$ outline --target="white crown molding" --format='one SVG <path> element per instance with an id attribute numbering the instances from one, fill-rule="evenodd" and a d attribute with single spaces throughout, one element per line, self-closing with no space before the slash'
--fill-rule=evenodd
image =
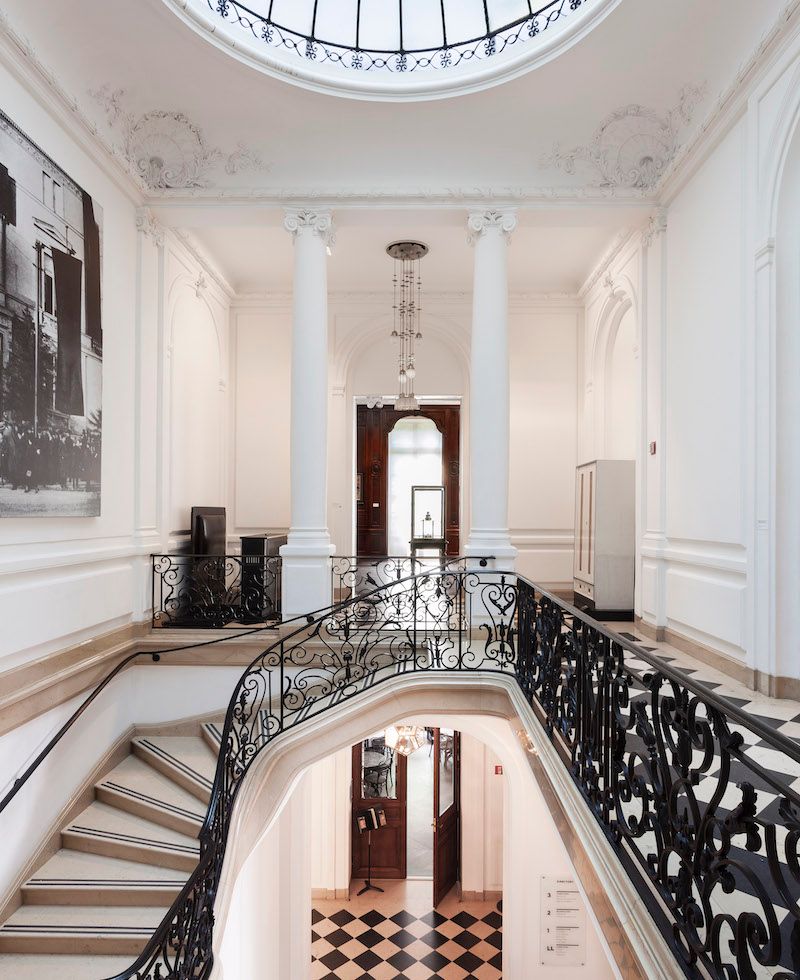
<path id="1" fill-rule="evenodd" d="M 335 316 L 352 309 L 374 308 L 377 314 L 391 315 L 392 291 L 331 291 L 328 295 L 328 307 Z M 513 310 L 536 308 L 582 309 L 583 303 L 579 295 L 572 292 L 541 292 L 510 291 L 509 296 L 509 308 Z M 232 310 L 263 309 L 290 311 L 292 307 L 292 293 L 288 291 L 250 292 L 236 294 L 232 300 Z M 472 293 L 467 291 L 439 291 L 425 293 L 425 308 L 439 316 L 471 309 Z"/>
<path id="2" fill-rule="evenodd" d="M 610 267 L 629 245 L 636 243 L 638 245 L 642 230 L 638 229 L 624 229 L 615 236 L 578 291 L 577 295 L 583 300 L 593 288 L 608 271 Z"/>
<path id="3" fill-rule="evenodd" d="M 81 147 L 128 198 L 138 206 L 144 204 L 146 188 L 134 178 L 111 147 L 104 140 L 97 127 L 82 110 L 76 98 L 68 93 L 59 79 L 40 59 L 32 44 L 12 27 L 7 15 L 0 8 L 0 57 L 7 68 L 46 110 L 52 113 Z"/>
<path id="4" fill-rule="evenodd" d="M 655 189 L 659 204 L 668 205 L 680 191 L 746 108 L 748 97 L 757 78 L 769 69 L 780 55 L 783 46 L 797 28 L 800 17 L 800 0 L 788 0 L 773 25 L 763 36 L 749 57 L 743 62 L 730 85 L 718 98 L 699 128 L 678 151 L 665 169 Z"/>
<path id="5" fill-rule="evenodd" d="M 170 229 L 170 232 L 179 243 L 201 268 L 201 279 L 203 272 L 211 279 L 231 302 L 236 298 L 236 291 L 222 272 L 216 263 L 190 233 L 184 230 Z M 198 297 L 207 283 L 201 283 L 198 279 Z"/>

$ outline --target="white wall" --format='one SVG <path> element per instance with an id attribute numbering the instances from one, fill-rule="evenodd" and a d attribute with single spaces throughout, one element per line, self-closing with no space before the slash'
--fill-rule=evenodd
<path id="1" fill-rule="evenodd" d="M 565 588 L 571 586 L 574 512 L 574 474 L 577 460 L 578 416 L 579 345 L 582 311 L 576 303 L 543 302 L 538 304 L 513 303 L 510 314 L 510 451 L 509 520 L 512 544 L 518 549 L 517 570 L 544 587 Z"/>
<path id="2" fill-rule="evenodd" d="M 102 301 L 104 352 L 102 475 L 102 511 L 98 518 L 3 518 L 0 528 L 0 619 L 4 624 L 0 638 L 0 670 L 19 665 L 65 645 L 65 639 L 78 640 L 127 622 L 133 613 L 135 548 L 133 543 L 135 470 L 134 447 L 134 330 L 136 263 L 135 199 L 80 147 L 69 131 L 20 84 L 0 57 L 0 90 L 3 94 L 3 106 L 16 124 L 90 194 L 103 211 Z"/>

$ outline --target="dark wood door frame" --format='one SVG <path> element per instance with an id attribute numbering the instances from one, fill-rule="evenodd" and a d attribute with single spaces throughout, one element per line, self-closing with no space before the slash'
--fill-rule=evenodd
<path id="1" fill-rule="evenodd" d="M 356 471 L 361 487 L 360 499 L 356 502 L 356 549 L 359 556 L 382 556 L 387 554 L 388 542 L 388 443 L 389 435 L 399 419 L 412 414 L 431 419 L 442 434 L 442 482 L 445 492 L 447 555 L 459 555 L 460 544 L 460 405 L 423 405 L 419 412 L 397 412 L 392 405 L 372 408 L 362 405 L 356 405 Z"/>
<path id="2" fill-rule="evenodd" d="M 453 735 L 453 803 L 440 815 L 441 737 L 441 730 L 437 727 L 434 731 L 434 745 L 433 826 L 434 830 L 433 849 L 433 906 L 438 906 L 460 878 L 460 733 L 456 730 Z"/>
<path id="3" fill-rule="evenodd" d="M 352 878 L 366 878 L 368 858 L 367 851 L 368 844 L 366 834 L 360 834 L 355 825 L 354 815 L 371 807 L 380 807 L 384 809 L 387 820 L 387 826 L 372 833 L 372 877 L 379 879 L 405 879 L 407 871 L 407 758 L 396 752 L 397 765 L 396 772 L 396 799 L 374 798 L 364 799 L 362 793 L 362 759 L 363 741 L 352 748 L 352 816 L 351 822 L 352 844 Z"/>

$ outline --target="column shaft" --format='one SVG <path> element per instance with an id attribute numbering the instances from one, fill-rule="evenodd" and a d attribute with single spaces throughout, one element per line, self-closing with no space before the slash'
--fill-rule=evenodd
<path id="1" fill-rule="evenodd" d="M 291 525 L 286 546 L 281 549 L 283 560 L 283 583 L 282 606 L 284 618 L 308 612 L 330 603 L 330 558 L 332 551 L 327 523 L 327 444 L 328 368 L 327 273 L 326 253 L 332 226 L 330 211 L 292 210 L 286 212 L 285 226 L 294 236 L 294 265 L 290 458 L 291 500 Z"/>
<path id="2" fill-rule="evenodd" d="M 516 552 L 510 542 L 508 516 L 510 412 L 509 393 L 508 290 L 507 255 L 508 237 L 517 223 L 513 210 L 472 212 L 469 217 L 469 227 L 475 248 L 471 350 L 470 431 L 471 528 L 465 552 L 471 556 L 494 555 L 496 568 L 512 568 Z"/>

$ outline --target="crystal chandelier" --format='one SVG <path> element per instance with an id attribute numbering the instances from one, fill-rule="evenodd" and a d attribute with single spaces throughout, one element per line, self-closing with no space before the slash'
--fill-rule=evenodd
<path id="1" fill-rule="evenodd" d="M 394 321 L 391 337 L 399 343 L 398 364 L 398 374 L 399 392 L 394 408 L 399 411 L 419 411 L 419 404 L 414 393 L 414 380 L 416 375 L 415 350 L 416 342 L 422 339 L 420 328 L 421 306 L 421 281 L 419 273 L 419 260 L 428 253 L 428 246 L 418 242 L 398 241 L 387 246 L 386 252 L 395 262 L 393 282 L 394 287 L 393 298 Z"/>
<path id="2" fill-rule="evenodd" d="M 399 725 L 387 728 L 384 735 L 384 741 L 386 746 L 405 756 L 409 756 L 426 742 L 425 730 L 417 726 Z"/>

